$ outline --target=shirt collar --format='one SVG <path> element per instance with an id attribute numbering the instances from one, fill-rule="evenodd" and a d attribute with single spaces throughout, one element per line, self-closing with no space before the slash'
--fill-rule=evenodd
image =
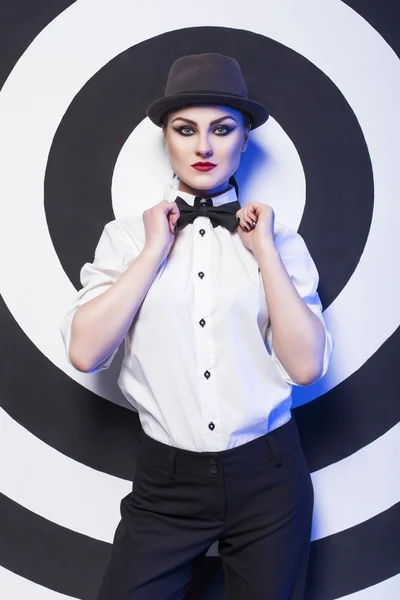
<path id="1" fill-rule="evenodd" d="M 178 190 L 179 181 L 179 177 L 175 176 L 172 181 L 172 182 L 165 185 L 163 198 L 170 202 L 174 202 L 177 196 L 182 197 L 186 202 L 192 206 L 194 206 L 195 195 Z M 212 198 L 213 202 L 213 206 L 217 206 L 229 202 L 237 201 L 237 196 L 236 191 L 233 185 L 229 184 L 228 190 L 215 196 L 204 196 L 207 198 Z"/>

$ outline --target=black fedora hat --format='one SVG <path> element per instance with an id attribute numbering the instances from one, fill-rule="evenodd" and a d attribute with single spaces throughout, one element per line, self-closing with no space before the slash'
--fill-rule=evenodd
<path id="1" fill-rule="evenodd" d="M 150 104 L 146 110 L 146 114 L 154 124 L 161 127 L 163 115 L 169 110 L 193 104 L 218 104 L 225 105 L 249 114 L 252 130 L 265 123 L 269 117 L 269 113 L 265 106 L 249 98 L 247 87 L 239 64 L 234 58 L 217 53 L 202 53 L 204 54 L 187 55 L 179 58 L 172 65 L 169 72 L 164 95 Z"/>

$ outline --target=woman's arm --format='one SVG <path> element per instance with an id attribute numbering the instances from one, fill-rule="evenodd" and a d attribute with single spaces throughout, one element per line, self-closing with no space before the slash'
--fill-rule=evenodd
<path id="1" fill-rule="evenodd" d="M 273 242 L 266 241 L 264 245 L 255 251 L 255 256 L 261 272 L 265 296 L 270 317 L 272 335 L 275 354 L 291 378 L 300 385 L 308 385 L 318 379 L 322 373 L 325 344 L 325 330 L 321 321 L 311 310 L 302 299 L 292 281 L 282 261 L 278 250 Z"/>
<path id="2" fill-rule="evenodd" d="M 120 276 L 109 288 L 98 296 L 81 305 L 75 313 L 72 322 L 69 349 L 69 358 L 72 365 L 80 371 L 87 372 L 92 370 L 107 357 L 113 353 L 121 343 L 153 281 L 163 257 L 159 251 L 144 247 L 143 250 Z"/>
<path id="3" fill-rule="evenodd" d="M 117 219 L 106 224 L 96 248 L 93 263 L 85 263 L 80 272 L 82 288 L 78 293 L 74 303 L 61 325 L 61 331 L 69 362 L 78 370 L 86 372 L 108 368 L 120 344 L 124 338 L 146 295 L 162 262 L 166 259 L 175 239 L 174 228 L 179 215 L 179 210 L 175 202 L 162 201 L 143 212 L 140 222 L 135 224 L 139 231 L 144 226 L 144 245 L 135 241 L 124 225 L 124 219 Z"/>
<path id="4" fill-rule="evenodd" d="M 332 350 L 334 345 L 332 336 L 326 328 L 322 312 L 322 307 L 317 290 L 319 281 L 319 275 L 315 264 L 301 235 L 289 228 L 275 222 L 275 213 L 270 205 L 250 201 L 236 213 L 240 225 L 238 232 L 243 243 L 255 256 L 261 273 L 265 296 L 270 318 L 265 337 L 271 349 L 271 355 L 283 377 L 289 384 L 308 385 L 320 379 L 327 371 Z"/>

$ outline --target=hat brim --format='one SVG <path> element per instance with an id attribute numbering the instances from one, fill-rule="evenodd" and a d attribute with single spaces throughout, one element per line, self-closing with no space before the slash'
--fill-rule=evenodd
<path id="1" fill-rule="evenodd" d="M 146 111 L 147 117 L 156 125 L 160 127 L 162 126 L 161 120 L 163 116 L 168 110 L 194 104 L 218 104 L 228 106 L 236 109 L 246 111 L 251 116 L 251 130 L 255 129 L 266 122 L 269 117 L 269 113 L 265 106 L 255 101 L 248 99 L 229 95 L 215 94 L 209 93 L 205 94 L 197 93 L 196 94 L 190 93 L 187 94 L 181 93 L 179 94 L 161 98 L 150 104 Z"/>

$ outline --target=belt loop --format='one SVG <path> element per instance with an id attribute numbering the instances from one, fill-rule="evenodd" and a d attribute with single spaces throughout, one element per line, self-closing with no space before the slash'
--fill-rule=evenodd
<path id="1" fill-rule="evenodd" d="M 267 439 L 269 443 L 275 459 L 276 465 L 274 466 L 278 466 L 282 464 L 282 457 L 277 445 L 276 441 L 271 433 L 267 435 Z"/>
<path id="2" fill-rule="evenodd" d="M 176 451 L 174 448 L 170 448 L 169 451 L 169 469 L 170 477 L 171 479 L 175 479 L 175 467 Z"/>

